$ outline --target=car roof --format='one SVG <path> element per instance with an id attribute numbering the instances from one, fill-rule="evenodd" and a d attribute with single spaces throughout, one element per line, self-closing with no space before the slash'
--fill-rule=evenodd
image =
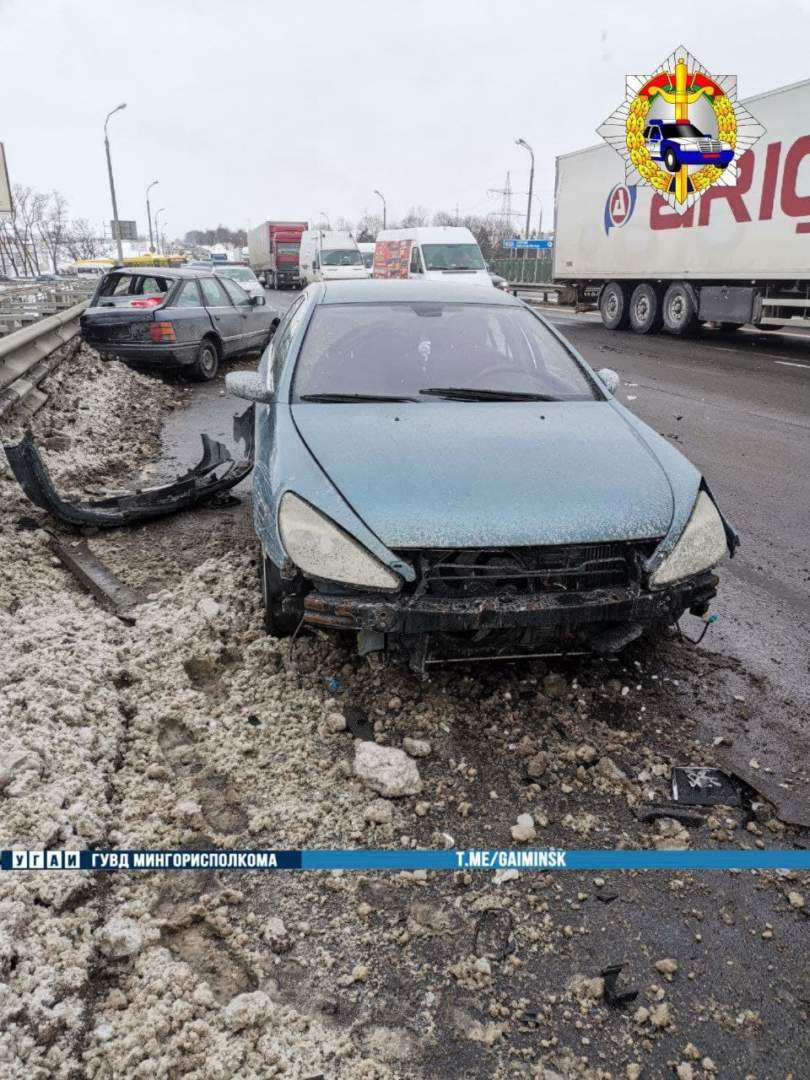
<path id="1" fill-rule="evenodd" d="M 460 283 L 456 277 L 447 282 L 434 280 L 427 281 L 379 279 L 352 280 L 339 280 L 321 284 L 322 291 L 318 304 L 356 303 L 415 302 L 430 302 L 523 306 L 521 301 L 491 284 L 489 279 L 482 284 Z"/>
<path id="2" fill-rule="evenodd" d="M 147 266 L 139 265 L 135 266 L 119 265 L 110 268 L 106 273 L 116 273 L 121 272 L 134 275 L 140 275 L 159 276 L 167 278 L 196 278 L 208 276 L 213 276 L 211 271 L 199 268 L 154 266 Z"/>

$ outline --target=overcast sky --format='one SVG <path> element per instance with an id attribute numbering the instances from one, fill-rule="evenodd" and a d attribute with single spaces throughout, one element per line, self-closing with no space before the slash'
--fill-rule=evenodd
<path id="1" fill-rule="evenodd" d="M 741 98 L 810 77 L 810 0 L 675 3 L 497 0 L 142 0 L 128 7 L 111 0 L 0 0 L 0 140 L 5 143 L 11 181 L 66 194 L 73 214 L 98 224 L 112 216 L 103 147 L 103 117 L 122 100 L 128 107 L 109 121 L 120 216 L 146 231 L 144 189 L 156 177 L 152 210 L 164 207 L 168 235 L 222 223 L 235 228 L 269 218 L 357 217 L 380 208 L 374 187 L 387 197 L 390 220 L 413 206 L 481 213 L 500 209 L 500 196 L 486 194 L 511 172 L 515 207 L 524 208 L 529 155 L 513 143 L 519 135 L 533 145 L 537 158 L 534 227 L 542 204 L 545 225 L 551 224 L 555 155 L 596 143 L 595 129 L 623 98 L 625 73 L 646 73 L 681 43 L 715 74 L 738 74 Z"/>

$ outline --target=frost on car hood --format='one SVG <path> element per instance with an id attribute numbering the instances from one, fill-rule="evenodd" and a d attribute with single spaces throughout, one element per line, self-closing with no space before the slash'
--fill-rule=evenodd
<path id="1" fill-rule="evenodd" d="M 647 446 L 609 402 L 465 403 L 437 401 L 417 404 L 297 404 L 292 407 L 295 422 L 314 456 L 347 501 L 383 543 L 394 548 L 422 547 L 523 546 L 663 537 L 674 515 L 672 495 L 666 473 Z"/>

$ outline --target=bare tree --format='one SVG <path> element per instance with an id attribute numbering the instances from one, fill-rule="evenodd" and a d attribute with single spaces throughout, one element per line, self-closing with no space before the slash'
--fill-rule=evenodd
<path id="1" fill-rule="evenodd" d="M 87 219 L 76 219 L 70 223 L 65 240 L 65 247 L 73 260 L 88 259 L 94 259 L 99 255 L 100 243 Z"/>
<path id="2" fill-rule="evenodd" d="M 58 273 L 58 261 L 60 250 L 65 243 L 69 224 L 67 210 L 67 200 L 60 192 L 53 191 L 48 201 L 46 213 L 39 223 L 39 231 L 52 263 L 54 273 Z"/>
<path id="3" fill-rule="evenodd" d="M 405 228 L 410 228 L 427 225 L 429 220 L 429 211 L 423 206 L 420 205 L 415 207 L 411 207 L 403 218 L 400 227 Z"/>

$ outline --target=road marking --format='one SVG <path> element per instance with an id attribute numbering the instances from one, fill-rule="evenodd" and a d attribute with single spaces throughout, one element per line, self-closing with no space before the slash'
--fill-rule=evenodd
<path id="1" fill-rule="evenodd" d="M 779 364 L 783 366 L 788 366 L 801 368 L 805 369 L 810 370 L 810 365 L 794 362 L 782 360 L 775 360 L 775 363 Z"/>

